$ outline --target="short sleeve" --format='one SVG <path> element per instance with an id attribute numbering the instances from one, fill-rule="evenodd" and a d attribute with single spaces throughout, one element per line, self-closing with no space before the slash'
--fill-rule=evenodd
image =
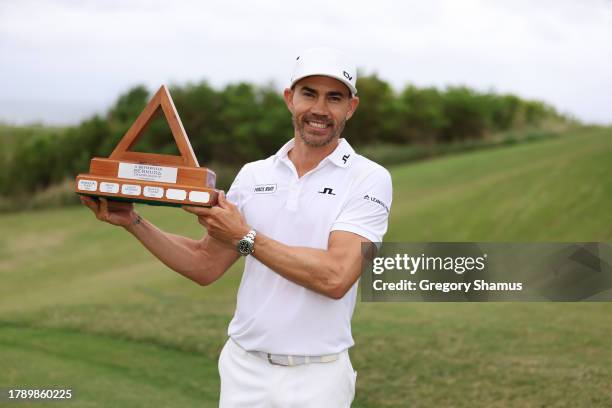
<path id="1" fill-rule="evenodd" d="M 388 220 L 392 199 L 392 180 L 388 171 L 381 167 L 368 175 L 365 179 L 354 184 L 354 191 L 350 192 L 346 203 L 336 220 L 332 226 L 331 230 L 339 230 L 351 232 L 359 235 L 375 243 L 382 242 L 383 237 L 387 230 L 388 226 Z"/>
<path id="2" fill-rule="evenodd" d="M 244 181 L 246 170 L 246 164 L 240 170 L 236 176 L 230 188 L 226 194 L 227 200 L 236 205 L 242 213 L 242 207 L 244 203 L 244 193 L 243 189 Z"/>

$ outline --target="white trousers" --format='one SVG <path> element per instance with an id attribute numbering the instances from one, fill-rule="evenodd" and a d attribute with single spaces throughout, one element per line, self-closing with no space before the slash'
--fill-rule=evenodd
<path id="1" fill-rule="evenodd" d="M 355 391 L 356 374 L 351 364 L 348 351 L 342 352 L 336 361 L 324 363 L 311 363 L 294 366 L 282 366 L 270 364 L 267 360 L 251 354 L 244 350 L 229 338 L 221 353 L 218 364 L 221 382 L 220 408 L 345 408 L 350 407 Z"/>

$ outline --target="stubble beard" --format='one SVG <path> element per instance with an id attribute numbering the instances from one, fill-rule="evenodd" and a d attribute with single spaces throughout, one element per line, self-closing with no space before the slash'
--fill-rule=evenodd
<path id="1" fill-rule="evenodd" d="M 328 137 L 322 140 L 315 139 L 308 136 L 305 130 L 305 125 L 306 125 L 304 116 L 299 120 L 294 116 L 292 116 L 292 120 L 294 128 L 298 133 L 303 142 L 308 146 L 313 147 L 320 147 L 325 146 L 332 142 L 334 139 L 338 138 L 344 129 L 346 123 L 346 119 L 342 120 L 336 127 L 332 123 L 333 130 Z"/>

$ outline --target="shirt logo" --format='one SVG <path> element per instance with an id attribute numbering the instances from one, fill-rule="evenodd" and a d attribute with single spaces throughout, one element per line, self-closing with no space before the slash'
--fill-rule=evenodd
<path id="1" fill-rule="evenodd" d="M 346 164 L 348 159 L 350 156 L 350 154 L 347 154 L 343 156 L 342 159 L 344 163 L 345 164 Z"/>
<path id="2" fill-rule="evenodd" d="M 255 185 L 254 188 L 253 192 L 256 194 L 271 194 L 276 192 L 277 188 L 277 184 L 261 184 L 259 185 Z"/>
<path id="3" fill-rule="evenodd" d="M 324 191 L 320 191 L 317 193 L 324 194 L 335 195 L 337 194 L 333 193 L 333 189 L 331 188 L 326 187 L 322 190 Z"/>
<path id="4" fill-rule="evenodd" d="M 389 210 L 389 209 L 385 203 L 378 199 L 372 196 L 370 196 L 366 194 L 363 198 L 365 200 L 373 202 L 383 207 L 388 214 Z"/>

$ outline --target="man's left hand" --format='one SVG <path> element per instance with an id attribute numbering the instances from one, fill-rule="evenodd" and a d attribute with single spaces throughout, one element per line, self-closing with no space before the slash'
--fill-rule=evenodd
<path id="1" fill-rule="evenodd" d="M 225 193 L 222 190 L 218 195 L 218 205 L 210 208 L 187 206 L 181 207 L 186 211 L 192 213 L 198 216 L 198 222 L 206 228 L 210 236 L 230 246 L 235 247 L 240 239 L 241 239 L 248 233 L 250 229 L 244 218 L 240 213 L 237 207 L 226 199 Z"/>

